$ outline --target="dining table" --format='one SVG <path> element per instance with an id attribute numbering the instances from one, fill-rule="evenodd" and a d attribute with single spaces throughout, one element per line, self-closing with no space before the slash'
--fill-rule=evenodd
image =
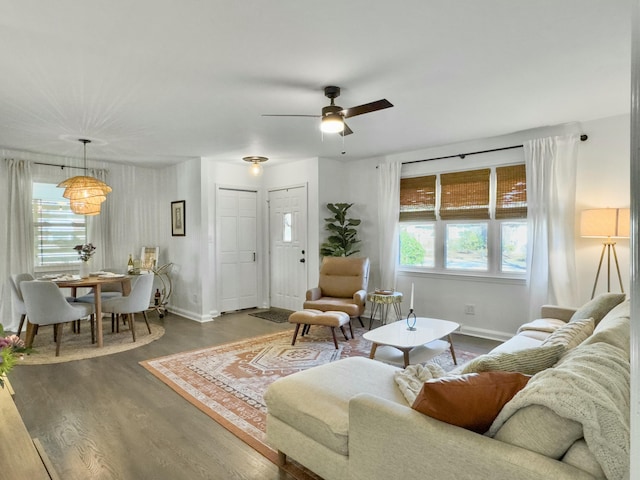
<path id="1" fill-rule="evenodd" d="M 93 291 L 96 316 L 96 335 L 97 347 L 101 348 L 103 345 L 102 315 L 101 308 L 101 291 L 102 285 L 112 283 L 120 283 L 122 287 L 122 292 L 123 296 L 129 295 L 131 288 L 131 283 L 130 276 L 126 275 L 97 275 L 86 278 L 63 280 L 53 280 L 61 288 L 70 288 L 73 297 L 77 297 L 77 288 L 91 288 Z"/>

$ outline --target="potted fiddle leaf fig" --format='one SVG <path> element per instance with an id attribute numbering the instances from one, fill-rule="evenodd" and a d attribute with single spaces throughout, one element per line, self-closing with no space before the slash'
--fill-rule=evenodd
<path id="1" fill-rule="evenodd" d="M 330 234 L 326 241 L 321 245 L 320 250 L 321 255 L 326 256 L 344 257 L 352 255 L 360 251 L 353 248 L 361 241 L 357 239 L 357 231 L 355 227 L 360 226 L 361 220 L 347 217 L 348 211 L 353 205 L 349 203 L 327 203 L 327 209 L 334 214 L 332 218 L 325 218 L 326 223 L 325 228 Z"/>

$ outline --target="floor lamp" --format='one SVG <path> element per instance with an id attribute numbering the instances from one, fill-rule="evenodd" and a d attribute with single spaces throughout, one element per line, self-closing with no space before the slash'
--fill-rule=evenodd
<path id="1" fill-rule="evenodd" d="M 606 208 L 602 209 L 592 209 L 583 211 L 581 215 L 581 236 L 589 238 L 605 238 L 593 287 L 591 298 L 594 298 L 595 293 L 605 254 L 605 250 L 607 254 L 607 292 L 610 292 L 611 276 L 611 253 L 613 255 L 621 292 L 624 293 L 623 285 L 615 245 L 617 243 L 611 240 L 613 238 L 629 238 L 630 234 L 630 209 L 626 208 L 619 209 L 615 208 Z"/>

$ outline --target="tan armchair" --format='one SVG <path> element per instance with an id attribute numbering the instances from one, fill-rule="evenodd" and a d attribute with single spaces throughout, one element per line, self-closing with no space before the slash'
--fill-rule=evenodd
<path id="1" fill-rule="evenodd" d="M 312 288 L 306 292 L 306 300 L 303 305 L 303 309 L 313 309 L 323 311 L 339 311 L 347 313 L 351 317 L 357 317 L 362 327 L 364 325 L 360 316 L 364 314 L 369 273 L 369 258 L 337 257 L 324 257 L 322 262 L 318 287 Z"/>

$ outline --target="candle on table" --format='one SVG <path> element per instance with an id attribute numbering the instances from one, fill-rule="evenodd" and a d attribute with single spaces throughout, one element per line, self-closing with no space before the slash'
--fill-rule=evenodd
<path id="1" fill-rule="evenodd" d="M 414 284 L 412 283 L 411 291 L 410 304 L 410 310 L 413 310 L 414 304 Z"/>

